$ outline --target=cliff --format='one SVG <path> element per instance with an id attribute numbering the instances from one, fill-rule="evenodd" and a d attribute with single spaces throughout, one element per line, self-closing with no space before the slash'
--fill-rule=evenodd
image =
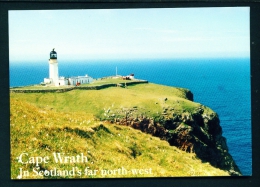
<path id="1" fill-rule="evenodd" d="M 187 152 L 195 153 L 198 158 L 204 162 L 208 162 L 213 166 L 229 172 L 230 175 L 238 176 L 242 174 L 228 151 L 226 140 L 222 135 L 222 129 L 220 125 L 220 121 L 217 114 L 209 108 L 193 101 L 193 95 L 188 89 L 177 88 L 148 83 L 148 84 L 129 85 L 127 88 L 115 87 L 111 87 L 99 90 L 73 90 L 68 92 L 58 93 L 11 93 L 9 97 L 31 103 L 43 110 L 49 110 L 60 113 L 60 116 L 64 116 L 64 112 L 79 116 L 85 115 L 90 116 L 94 116 L 95 121 L 105 121 L 114 124 L 128 126 L 146 133 L 150 134 L 168 142 L 169 144 Z M 64 120 L 64 123 L 69 125 L 72 122 Z M 87 120 L 82 120 L 81 124 Z M 39 118 L 36 115 L 35 119 Z"/>
<path id="2" fill-rule="evenodd" d="M 213 166 L 229 172 L 230 176 L 241 176 L 241 172 L 228 151 L 228 147 L 226 142 L 226 138 L 222 136 L 222 129 L 220 125 L 220 120 L 217 114 L 206 106 L 200 105 L 194 108 L 184 109 L 179 108 L 175 110 L 176 102 L 174 104 L 165 97 L 163 100 L 164 107 L 161 108 L 161 111 L 157 112 L 158 116 L 149 116 L 142 108 L 140 109 L 136 106 L 132 108 L 127 108 L 116 110 L 111 116 L 112 111 L 107 111 L 107 118 L 112 123 L 129 126 L 133 128 L 138 129 L 144 132 L 160 138 L 160 139 L 168 141 L 170 145 L 175 146 L 182 150 L 195 153 L 202 161 L 208 162 Z M 191 91 L 183 89 L 183 98 L 193 101 L 193 95 Z M 185 101 L 176 100 L 179 106 L 185 105 Z"/>
<path id="3" fill-rule="evenodd" d="M 113 123 L 116 123 L 122 125 L 126 125 L 160 138 L 160 139 L 168 141 L 170 145 L 178 147 L 178 148 L 187 152 L 194 152 L 202 161 L 209 162 L 212 166 L 228 171 L 230 175 L 235 176 L 240 176 L 241 172 L 231 156 L 228 152 L 228 148 L 226 142 L 226 138 L 222 136 L 222 130 L 219 119 L 216 113 L 209 114 L 204 112 L 202 105 L 197 111 L 193 113 L 185 112 L 181 114 L 177 114 L 169 112 L 171 109 L 165 107 L 165 111 L 159 119 L 154 119 L 147 116 L 141 115 L 134 117 L 135 114 L 138 114 L 138 109 L 130 109 L 124 112 L 127 113 L 125 118 L 118 118 L 110 121 Z"/>
<path id="4" fill-rule="evenodd" d="M 17 179 L 21 169 L 30 173 L 22 177 L 22 179 L 40 179 L 83 178 L 100 178 L 161 177 L 194 176 L 229 176 L 228 173 L 212 166 L 208 162 L 203 162 L 192 153 L 187 153 L 174 146 L 170 146 L 168 142 L 160 140 L 158 137 L 153 137 L 149 134 L 134 129 L 127 126 L 122 126 L 114 124 L 96 121 L 90 116 L 83 113 L 59 112 L 52 109 L 35 106 L 35 102 L 32 103 L 19 98 L 20 94 L 16 95 L 11 94 L 10 107 L 11 149 L 11 179 Z M 84 163 L 71 160 L 75 163 L 56 163 L 54 156 L 58 154 L 72 157 L 78 155 L 82 155 L 87 156 L 88 162 Z M 33 160 L 28 164 L 22 164 L 17 161 L 17 157 L 24 155 L 23 162 L 27 161 L 27 154 L 33 159 L 37 157 L 39 164 L 38 168 Z M 42 157 L 50 159 L 46 163 L 40 161 Z M 26 96 L 34 97 L 35 95 L 30 93 Z M 77 174 L 73 169 L 77 168 Z M 122 170 L 127 171 L 122 174 Z M 71 172 L 66 174 L 66 170 Z M 86 174 L 86 167 L 88 172 Z"/>

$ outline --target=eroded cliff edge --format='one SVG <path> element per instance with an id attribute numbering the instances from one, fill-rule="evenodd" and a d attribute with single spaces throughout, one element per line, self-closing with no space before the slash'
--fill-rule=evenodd
<path id="1" fill-rule="evenodd" d="M 241 176 L 241 172 L 232 157 L 228 151 L 228 147 L 226 142 L 226 138 L 222 136 L 222 129 L 220 125 L 220 120 L 217 114 L 209 108 L 200 104 L 198 107 L 186 110 L 187 109 L 181 110 L 179 108 L 175 111 L 175 106 L 166 98 L 163 99 L 164 104 L 160 111 L 157 116 L 149 116 L 149 112 L 145 112 L 143 109 L 136 106 L 129 108 L 122 108 L 112 111 L 105 111 L 107 118 L 112 123 L 129 126 L 133 128 L 138 129 L 146 133 L 151 134 L 169 142 L 169 144 L 187 152 L 193 152 L 203 161 L 208 162 L 213 166 L 228 171 L 231 176 Z M 193 101 L 193 94 L 188 90 L 184 89 L 184 96 L 186 100 Z M 177 100 L 177 105 L 181 105 L 186 102 Z"/>
<path id="2" fill-rule="evenodd" d="M 207 107 L 193 101 L 193 94 L 187 89 L 166 86 L 150 83 L 144 83 L 146 84 L 128 85 L 126 88 L 114 86 L 96 90 L 73 90 L 68 92 L 56 93 L 31 93 L 29 98 L 28 94 L 19 92 L 16 96 L 25 101 L 32 102 L 42 109 L 50 110 L 77 112 L 83 112 L 96 118 L 96 121 L 106 121 L 120 125 L 126 125 L 160 138 L 169 142 L 169 144 L 187 152 L 193 152 L 203 161 L 208 162 L 212 165 L 223 170 L 228 171 L 230 175 L 239 176 L 241 172 L 228 151 L 226 140 L 222 135 L 222 129 L 220 125 L 220 121 L 218 116 L 214 111 Z"/>

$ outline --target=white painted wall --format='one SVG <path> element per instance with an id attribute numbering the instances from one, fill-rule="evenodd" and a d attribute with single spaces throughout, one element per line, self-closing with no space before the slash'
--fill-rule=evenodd
<path id="1" fill-rule="evenodd" d="M 93 82 L 93 78 L 86 75 L 87 76 L 81 76 L 73 77 L 69 78 L 69 81 L 71 85 L 76 85 L 78 81 L 80 84 L 87 84 Z"/>
<path id="2" fill-rule="evenodd" d="M 88 76 L 89 75 L 66 78 L 64 77 L 59 77 L 58 68 L 58 63 L 57 59 L 49 59 L 49 78 L 44 78 L 44 83 L 56 86 L 60 86 L 71 85 L 75 86 L 77 83 L 78 82 L 81 84 L 87 84 L 93 82 L 93 78 Z"/>
<path id="3" fill-rule="evenodd" d="M 52 81 L 52 84 L 56 86 L 59 86 L 59 80 L 58 67 L 58 63 L 57 59 L 49 59 L 49 77 Z"/>

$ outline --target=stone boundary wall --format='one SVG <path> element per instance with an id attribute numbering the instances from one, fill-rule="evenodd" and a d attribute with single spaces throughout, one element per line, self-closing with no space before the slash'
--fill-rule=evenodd
<path id="1" fill-rule="evenodd" d="M 110 87 L 115 87 L 118 85 L 114 83 L 112 84 L 107 84 L 95 86 L 77 86 L 68 88 L 58 89 L 42 89 L 38 90 L 26 89 L 15 89 L 19 87 L 14 87 L 14 89 L 11 89 L 10 88 L 10 93 L 61 93 L 69 91 L 76 89 L 85 90 L 98 90 Z M 125 83 L 127 86 L 131 85 L 147 83 L 149 82 L 145 80 L 141 80 L 139 81 L 129 82 L 123 83 L 119 83 L 122 84 L 124 87 Z M 19 88 L 21 88 L 20 86 Z"/>

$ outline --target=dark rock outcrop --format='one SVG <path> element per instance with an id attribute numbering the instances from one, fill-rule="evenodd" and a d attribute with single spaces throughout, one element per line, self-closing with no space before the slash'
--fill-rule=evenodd
<path id="1" fill-rule="evenodd" d="M 231 176 L 240 176 L 241 172 L 228 151 L 226 140 L 222 135 L 222 129 L 220 125 L 220 121 L 216 113 L 210 113 L 204 112 L 206 107 L 202 106 L 191 113 L 189 112 L 185 112 L 169 116 L 165 109 L 160 116 L 153 118 L 144 115 L 136 108 L 126 109 L 122 110 L 123 117 L 117 117 L 114 115 L 110 115 L 110 122 L 122 125 L 126 125 L 161 138 L 163 140 L 168 141 L 170 145 L 175 146 L 184 151 L 189 152 L 194 152 L 201 161 L 209 162 L 213 166 L 228 171 Z"/>
<path id="2" fill-rule="evenodd" d="M 189 91 L 184 92 L 186 93 L 186 98 L 191 101 L 193 101 L 193 93 L 192 92 L 188 90 Z"/>

